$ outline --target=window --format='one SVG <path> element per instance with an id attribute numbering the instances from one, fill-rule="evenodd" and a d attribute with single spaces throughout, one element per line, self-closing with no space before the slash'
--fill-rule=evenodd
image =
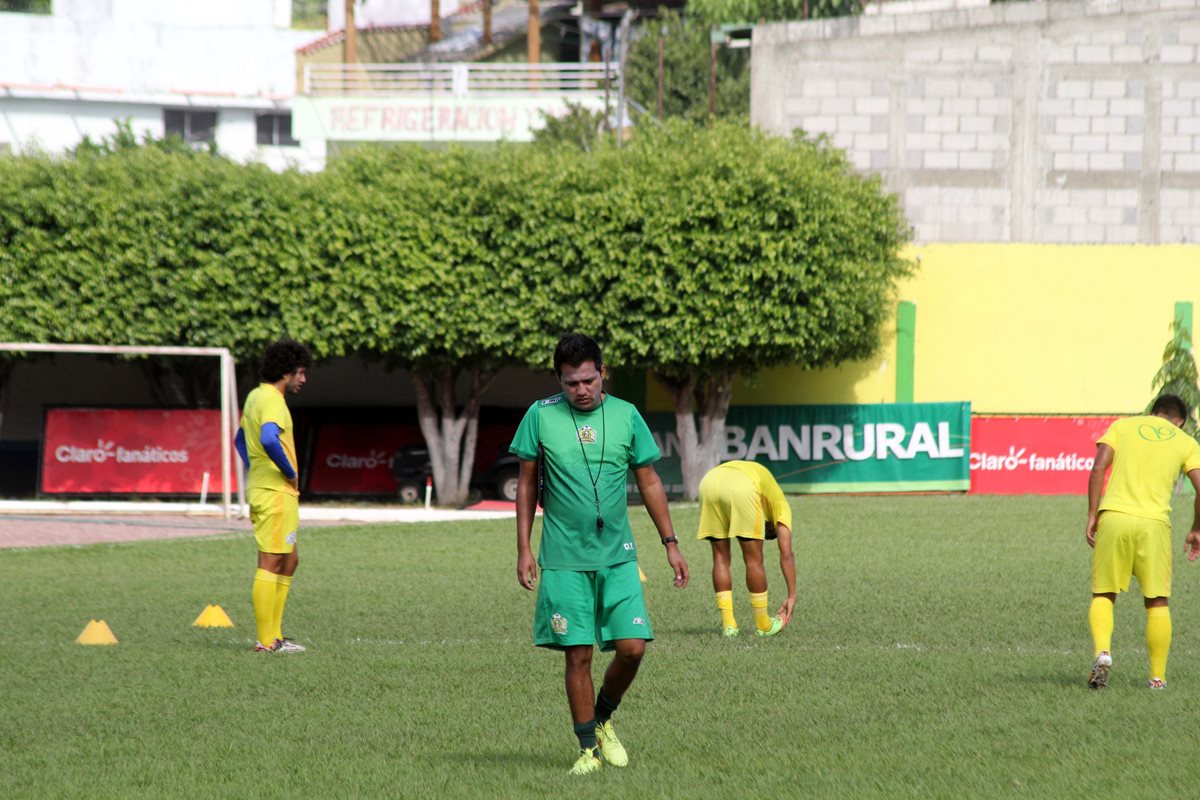
<path id="1" fill-rule="evenodd" d="M 291 146 L 299 146 L 299 142 L 292 137 L 292 117 L 290 113 L 263 113 L 256 116 L 257 135 L 256 140 L 259 145 Z"/>
<path id="2" fill-rule="evenodd" d="M 210 143 L 215 141 L 215 132 L 217 121 L 217 111 L 204 111 L 164 109 L 164 132 L 166 136 L 175 135 L 181 137 L 184 141 L 190 144 Z"/>

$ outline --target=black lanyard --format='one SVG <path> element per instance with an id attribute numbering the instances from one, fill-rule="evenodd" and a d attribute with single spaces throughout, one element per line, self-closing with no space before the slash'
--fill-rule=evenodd
<path id="1" fill-rule="evenodd" d="M 604 521 L 602 517 L 601 508 L 598 492 L 598 484 L 604 464 L 604 459 L 606 435 L 605 405 L 602 397 L 601 404 L 602 423 L 601 440 L 601 457 L 599 466 L 596 476 L 592 477 L 590 465 L 583 442 L 579 434 L 579 427 L 574 415 L 572 406 L 568 400 L 568 407 L 576 432 L 576 437 L 579 443 L 589 478 L 593 488 L 596 510 L 596 522 L 597 532 L 602 532 L 604 527 Z"/>

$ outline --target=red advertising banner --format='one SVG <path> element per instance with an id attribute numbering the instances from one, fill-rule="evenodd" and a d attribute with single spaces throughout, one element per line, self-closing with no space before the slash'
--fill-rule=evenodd
<path id="1" fill-rule="evenodd" d="M 323 424 L 318 430 L 316 447 L 306 487 L 309 491 L 319 494 L 394 494 L 398 490 L 392 468 L 392 459 L 396 450 L 403 446 L 425 446 L 418 425 Z"/>
<path id="2" fill-rule="evenodd" d="M 318 428 L 315 450 L 306 489 L 316 494 L 396 494 L 399 490 L 393 473 L 393 456 L 400 447 L 425 447 L 418 425 L 340 424 L 327 422 Z M 500 452 L 506 452 L 516 428 L 515 423 L 509 425 L 503 424 L 483 425 L 478 429 L 473 475 L 479 476 L 486 472 Z"/>
<path id="3" fill-rule="evenodd" d="M 971 484 L 970 493 L 978 494 L 1086 495 L 1088 475 L 1093 465 L 1097 441 L 1116 417 L 1007 417 L 977 416 L 972 419 L 970 464 Z"/>
<path id="4" fill-rule="evenodd" d="M 205 472 L 209 474 L 208 492 L 222 492 L 220 412 L 216 410 L 131 410 L 75 408 L 47 410 L 45 420 L 40 491 L 44 493 L 96 494 L 200 494 Z M 231 444 L 234 474 L 239 471 L 238 457 Z"/>

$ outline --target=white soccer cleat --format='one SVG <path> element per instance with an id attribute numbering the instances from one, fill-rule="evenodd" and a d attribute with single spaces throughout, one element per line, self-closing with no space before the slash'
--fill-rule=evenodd
<path id="1" fill-rule="evenodd" d="M 1103 689 L 1107 684 L 1109 679 L 1112 663 L 1112 659 L 1109 651 L 1101 651 L 1093 663 L 1088 679 L 1088 686 L 1092 689 Z"/>
<path id="2" fill-rule="evenodd" d="M 275 651 L 280 653 L 293 652 L 305 652 L 307 648 L 287 637 L 281 639 L 277 639 L 275 643 Z"/>

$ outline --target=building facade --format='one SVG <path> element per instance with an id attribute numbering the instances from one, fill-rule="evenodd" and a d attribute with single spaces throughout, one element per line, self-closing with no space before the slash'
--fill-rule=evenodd
<path id="1" fill-rule="evenodd" d="M 757 27 L 752 43 L 752 120 L 780 135 L 800 130 L 828 136 L 862 170 L 879 175 L 902 200 L 919 242 L 1004 242 L 1157 244 L 1200 242 L 1200 0 L 1053 0 L 982 5 L 976 0 L 942 0 L 940 10 L 890 14 Z"/>
<path id="2" fill-rule="evenodd" d="M 223 154 L 241 161 L 260 161 L 278 169 L 293 165 L 308 169 L 321 164 L 291 133 L 291 106 L 295 93 L 295 51 L 323 33 L 291 29 L 291 0 L 252 2 L 213 0 L 200 4 L 164 3 L 153 0 L 55 0 L 50 14 L 0 13 L 0 149 L 16 154 L 34 152 L 58 153 L 73 148 L 86 136 L 96 141 L 114 133 L 116 120 L 128 120 L 138 136 L 177 134 L 200 147 L 212 142 Z"/>

